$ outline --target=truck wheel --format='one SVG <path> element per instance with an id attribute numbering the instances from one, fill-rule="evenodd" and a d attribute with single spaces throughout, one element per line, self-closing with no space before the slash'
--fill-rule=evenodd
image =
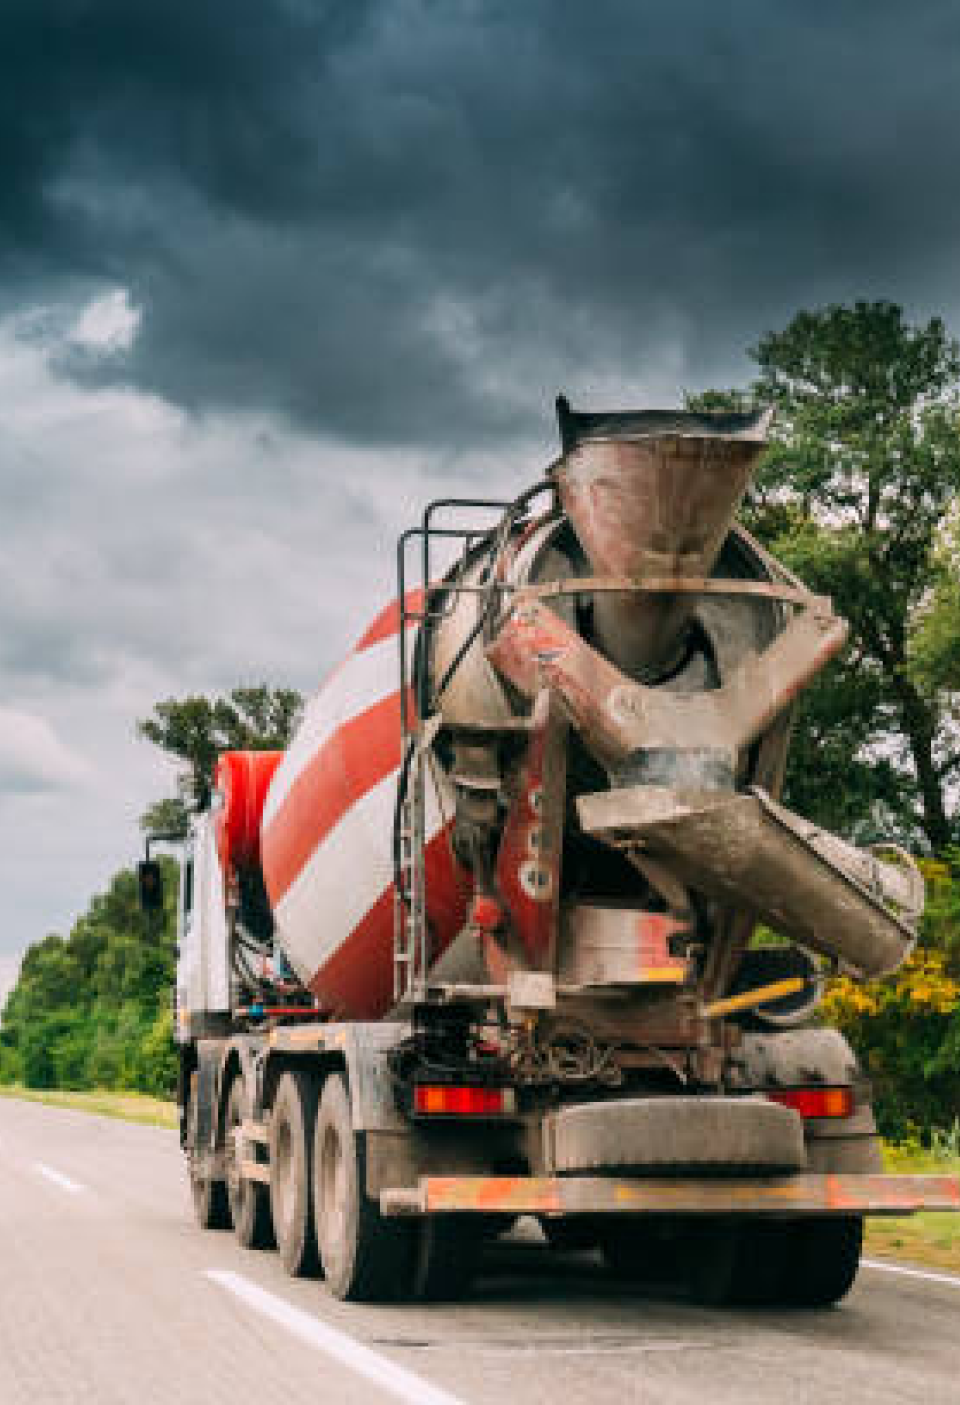
<path id="1" fill-rule="evenodd" d="M 787 1300 L 794 1306 L 815 1308 L 832 1306 L 841 1300 L 853 1286 L 859 1267 L 863 1236 L 863 1219 L 857 1215 L 792 1221 L 790 1226 L 791 1250 L 790 1270 L 786 1287 Z"/>
<path id="2" fill-rule="evenodd" d="M 196 1219 L 201 1228 L 208 1230 L 230 1229 L 232 1223 L 225 1182 L 200 1177 L 195 1171 L 191 1157 L 189 1167 L 190 1186 Z"/>
<path id="3" fill-rule="evenodd" d="M 585 1216 L 568 1216 L 564 1217 L 542 1216 L 539 1221 L 543 1235 L 551 1248 L 560 1252 L 573 1252 L 593 1249 L 602 1238 L 595 1220 Z"/>
<path id="4" fill-rule="evenodd" d="M 599 1243 L 604 1263 L 614 1277 L 623 1282 L 660 1282 L 669 1277 L 676 1253 L 675 1236 L 671 1237 L 671 1227 L 653 1220 L 611 1216 L 595 1232 L 595 1241 Z"/>
<path id="5" fill-rule="evenodd" d="M 772 1307 L 783 1305 L 787 1300 L 787 1281 L 793 1270 L 793 1226 L 787 1221 L 754 1219 L 739 1223 L 736 1263 L 729 1301 L 739 1306 Z"/>
<path id="6" fill-rule="evenodd" d="M 283 1074 L 278 1084 L 270 1124 L 270 1205 L 274 1229 L 281 1258 L 288 1273 L 295 1277 L 316 1273 L 318 1260 L 313 1210 L 312 1164 L 314 1131 L 317 1108 L 317 1086 L 315 1080 L 303 1072 L 291 1071 Z"/>
<path id="7" fill-rule="evenodd" d="M 691 1226 L 683 1241 L 685 1276 L 691 1298 L 701 1306 L 720 1307 L 735 1302 L 738 1283 L 738 1269 L 742 1230 L 734 1221 L 727 1219 L 705 1220 Z"/>
<path id="8" fill-rule="evenodd" d="M 225 1141 L 224 1156 L 227 1173 L 226 1185 L 230 1211 L 237 1239 L 243 1247 L 253 1249 L 271 1248 L 274 1242 L 267 1185 L 241 1178 L 236 1146 L 235 1133 L 244 1120 L 246 1102 L 242 1076 L 233 1079 L 228 1092 L 225 1119 Z"/>
<path id="9" fill-rule="evenodd" d="M 187 1151 L 188 1174 L 195 1216 L 200 1227 L 205 1230 L 229 1229 L 232 1223 L 225 1182 L 204 1177 L 199 1173 L 197 1151 L 191 1146 Z M 191 1141 L 195 1140 L 197 1121 L 196 1096 L 196 1075 L 191 1081 L 187 1111 L 187 1126 Z"/>
<path id="10" fill-rule="evenodd" d="M 324 1084 L 315 1126 L 313 1171 L 316 1236 L 324 1274 L 330 1290 L 338 1299 L 354 1301 L 381 1301 L 409 1296 L 411 1282 L 413 1235 L 410 1222 L 384 1219 L 375 1203 L 365 1193 L 365 1152 L 363 1138 L 354 1131 L 347 1088 L 343 1076 L 332 1073 Z"/>
<path id="11" fill-rule="evenodd" d="M 412 1296 L 417 1300 L 427 1302 L 457 1301 L 465 1295 L 475 1274 L 482 1240 L 482 1225 L 468 1222 L 472 1217 L 452 1215 L 435 1215 L 422 1218 L 416 1225 L 412 1281 Z"/>

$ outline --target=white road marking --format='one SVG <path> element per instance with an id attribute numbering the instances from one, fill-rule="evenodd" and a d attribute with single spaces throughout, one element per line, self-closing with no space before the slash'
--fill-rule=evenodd
<path id="1" fill-rule="evenodd" d="M 275 1323 L 409 1405 L 463 1405 L 462 1401 L 378 1354 L 358 1341 L 259 1287 L 238 1273 L 224 1270 L 205 1270 L 205 1276 Z"/>
<path id="2" fill-rule="evenodd" d="M 70 1193 L 79 1193 L 84 1191 L 85 1187 L 45 1164 L 38 1162 L 34 1164 L 34 1169 L 47 1180 Z"/>
<path id="3" fill-rule="evenodd" d="M 862 1266 L 872 1269 L 960 1288 L 960 1276 L 912 1268 L 884 1261 L 864 1258 L 860 1260 Z"/>

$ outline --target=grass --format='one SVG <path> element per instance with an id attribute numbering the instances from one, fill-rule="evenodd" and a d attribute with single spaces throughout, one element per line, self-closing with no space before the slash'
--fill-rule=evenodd
<path id="1" fill-rule="evenodd" d="M 872 1217 L 866 1220 L 865 1250 L 869 1255 L 906 1261 L 960 1274 L 960 1214 L 924 1212 L 904 1218 Z M 960 1155 L 935 1153 L 913 1145 L 900 1147 L 888 1145 L 884 1150 L 886 1170 L 894 1173 L 933 1174 L 960 1176 Z"/>
<path id="2" fill-rule="evenodd" d="M 43 1090 L 28 1089 L 18 1085 L 0 1085 L 0 1095 L 36 1102 L 49 1106 L 77 1110 L 137 1123 L 175 1129 L 178 1124 L 178 1111 L 175 1103 L 130 1091 L 95 1090 L 91 1091 Z"/>

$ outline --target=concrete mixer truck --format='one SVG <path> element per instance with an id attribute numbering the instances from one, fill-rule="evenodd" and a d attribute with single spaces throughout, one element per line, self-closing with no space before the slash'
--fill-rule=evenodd
<path id="1" fill-rule="evenodd" d="M 276 1245 L 290 1274 L 320 1272 L 339 1299 L 439 1297 L 464 1290 L 485 1243 L 521 1216 L 535 1217 L 552 1246 L 598 1250 L 620 1277 L 677 1277 L 704 1302 L 834 1303 L 850 1289 L 859 1265 L 864 1215 L 960 1208 L 960 1184 L 946 1177 L 884 1176 L 867 1082 L 844 1038 L 815 1019 L 823 981 L 833 970 L 868 979 L 894 970 L 912 948 L 924 890 L 915 864 L 895 847 L 861 850 L 787 810 L 779 798 L 796 697 L 845 643 L 845 624 L 734 520 L 768 432 L 764 415 L 691 412 L 579 413 L 559 398 L 560 456 L 514 502 L 444 498 L 398 539 L 396 596 L 310 702 L 287 752 L 229 752 L 218 758 L 212 807 L 194 817 L 181 868 L 176 1014 L 182 1143 L 199 1224 L 232 1228 L 245 1247 Z"/>

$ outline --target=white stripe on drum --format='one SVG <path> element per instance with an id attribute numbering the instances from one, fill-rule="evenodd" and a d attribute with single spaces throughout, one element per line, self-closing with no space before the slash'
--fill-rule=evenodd
<path id="1" fill-rule="evenodd" d="M 392 835 L 397 779 L 396 770 L 358 800 L 346 813 L 309 860 L 275 910 L 281 946 L 297 974 L 306 982 L 341 947 L 393 882 Z M 425 830 L 427 843 L 438 834 L 444 823 L 433 782 L 427 786 Z"/>
<path id="2" fill-rule="evenodd" d="M 368 709 L 399 688 L 398 643 L 396 635 L 361 652 L 350 655 L 307 704 L 303 721 L 273 778 L 266 798 L 261 827 L 265 828 L 275 817 L 297 778 L 312 758 L 332 737 L 341 724 Z"/>

